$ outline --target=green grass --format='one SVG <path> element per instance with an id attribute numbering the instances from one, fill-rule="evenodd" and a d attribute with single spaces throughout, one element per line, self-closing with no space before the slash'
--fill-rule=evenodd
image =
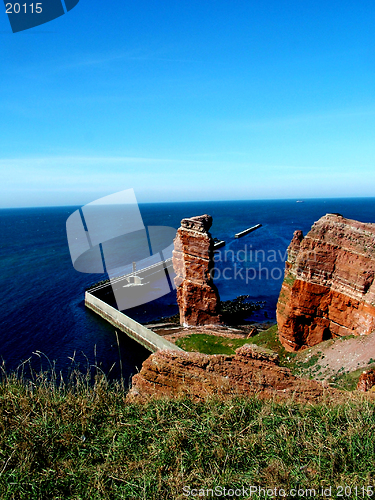
<path id="1" fill-rule="evenodd" d="M 355 390 L 357 386 L 360 376 L 364 372 L 364 368 L 363 367 L 351 372 L 344 372 L 330 378 L 329 381 L 330 385 L 339 389 L 350 390 Z M 375 368 L 374 364 L 369 365 L 371 366 L 366 367 L 366 371 L 370 369 Z"/>
<path id="2" fill-rule="evenodd" d="M 345 372 L 331 377 L 329 380 L 330 385 L 339 389 L 350 390 L 355 390 L 358 384 L 359 378 L 363 371 L 363 367 L 359 369 L 351 372 Z"/>
<path id="3" fill-rule="evenodd" d="M 224 354 L 231 355 L 235 353 L 235 350 L 245 344 L 255 344 L 272 350 L 276 352 L 284 354 L 285 351 L 281 345 L 277 337 L 277 325 L 275 325 L 270 328 L 248 339 L 239 338 L 235 339 L 225 337 L 218 335 L 197 334 L 193 333 L 176 341 L 176 344 L 184 350 L 192 352 L 199 352 L 207 354 Z"/>
<path id="4" fill-rule="evenodd" d="M 225 354 L 230 355 L 234 354 L 236 349 L 247 343 L 251 343 L 251 339 L 233 339 L 221 336 L 202 334 L 191 334 L 191 335 L 181 338 L 176 341 L 177 345 L 186 351 L 195 352 L 200 352 L 206 354 Z"/>
<path id="5" fill-rule="evenodd" d="M 254 398 L 222 401 L 213 398 L 197 404 L 188 400 L 162 401 L 152 400 L 144 405 L 126 402 L 122 384 L 109 385 L 104 377 L 98 377 L 92 388 L 81 377 L 69 385 L 51 383 L 43 375 L 31 382 L 12 377 L 5 378 L 0 385 L 0 499 L 79 499 L 106 500 L 139 499 L 156 500 L 183 499 L 183 486 L 194 488 L 239 488 L 243 486 L 315 488 L 340 485 L 357 486 L 374 484 L 375 458 L 375 442 L 372 435 L 375 424 L 375 405 L 369 402 L 355 403 L 334 406 L 318 405 L 277 404 L 271 401 L 262 402 Z"/>
<path id="6" fill-rule="evenodd" d="M 277 353 L 279 357 L 279 365 L 284 366 L 291 369 L 292 373 L 299 376 L 303 376 L 309 368 L 313 366 L 320 359 L 320 355 L 314 355 L 307 361 L 301 361 L 301 353 L 286 351 L 280 342 L 278 336 L 278 329 L 276 324 L 268 329 L 261 332 L 248 340 L 248 343 L 252 343 L 271 350 Z M 303 355 L 307 354 L 305 350 Z"/>
<path id="7" fill-rule="evenodd" d="M 207 354 L 222 354 L 233 355 L 236 349 L 245 344 L 255 344 L 278 353 L 281 365 L 293 367 L 293 363 L 296 353 L 288 353 L 283 347 L 278 339 L 277 330 L 277 324 L 269 328 L 248 339 L 239 338 L 233 339 L 217 335 L 196 334 L 194 333 L 179 339 L 175 342 L 178 346 L 187 351 L 199 352 Z"/>
<path id="8" fill-rule="evenodd" d="M 264 331 L 262 331 L 249 339 L 251 342 L 260 346 L 266 347 L 275 351 L 279 353 L 279 351 L 283 349 L 280 342 L 278 338 L 277 331 L 278 333 L 277 325 L 275 325 Z"/>

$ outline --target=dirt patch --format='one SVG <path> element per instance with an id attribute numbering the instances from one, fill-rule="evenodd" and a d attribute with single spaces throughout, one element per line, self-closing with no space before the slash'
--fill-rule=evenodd
<path id="1" fill-rule="evenodd" d="M 317 380 L 328 380 L 350 372 L 360 372 L 367 369 L 375 364 L 375 332 L 369 335 L 353 337 L 343 337 L 326 341 L 306 350 L 299 352 L 296 357 L 296 363 L 301 363 L 301 373 Z"/>

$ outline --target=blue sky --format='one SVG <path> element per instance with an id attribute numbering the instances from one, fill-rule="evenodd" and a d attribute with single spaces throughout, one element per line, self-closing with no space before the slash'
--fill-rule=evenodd
<path id="1" fill-rule="evenodd" d="M 59 205 L 81 205 L 118 191 L 134 187 L 139 202 L 202 200 L 375 196 L 375 7 L 373 1 L 318 1 L 186 0 L 157 2 L 145 0 L 115 0 L 111 2 L 80 0 L 79 4 L 67 14 L 47 24 L 13 35 L 5 11 L 0 17 L 0 207 Z"/>

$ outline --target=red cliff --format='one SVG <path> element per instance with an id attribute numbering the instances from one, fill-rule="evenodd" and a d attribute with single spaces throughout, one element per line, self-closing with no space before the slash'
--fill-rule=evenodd
<path id="1" fill-rule="evenodd" d="M 280 341 L 288 351 L 294 351 L 315 345 L 324 340 L 347 335 L 366 335 L 375 330 L 375 224 L 363 223 L 345 218 L 337 214 L 327 214 L 314 224 L 305 238 L 301 231 L 296 231 L 289 247 L 284 279 L 277 306 L 277 319 Z"/>
<path id="2" fill-rule="evenodd" d="M 203 215 L 182 220 L 174 241 L 173 264 L 176 275 L 175 282 L 177 289 L 177 297 L 180 313 L 180 323 L 185 326 L 210 325 L 220 323 L 219 308 L 220 300 L 216 287 L 213 283 L 211 275 L 214 266 L 213 253 L 213 241 L 208 231 L 212 224 L 212 217 L 208 215 Z"/>

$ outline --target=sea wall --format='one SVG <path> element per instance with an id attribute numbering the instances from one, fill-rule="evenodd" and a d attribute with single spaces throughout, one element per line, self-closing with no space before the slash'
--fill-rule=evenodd
<path id="1" fill-rule="evenodd" d="M 139 343 L 151 352 L 155 352 L 164 349 L 183 351 L 174 344 L 166 340 L 157 334 L 106 303 L 88 292 L 85 292 L 85 306 L 89 308 L 104 319 L 117 328 Z"/>

